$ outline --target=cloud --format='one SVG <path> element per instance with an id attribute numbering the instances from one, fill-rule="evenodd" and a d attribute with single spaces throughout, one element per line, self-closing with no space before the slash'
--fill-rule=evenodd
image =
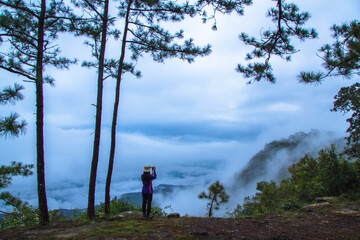
<path id="1" fill-rule="evenodd" d="M 281 102 L 279 103 L 270 104 L 269 106 L 265 107 L 265 111 L 269 111 L 270 113 L 283 112 L 287 113 L 292 112 L 296 112 L 302 109 L 300 107 L 298 104 L 282 103 Z"/>

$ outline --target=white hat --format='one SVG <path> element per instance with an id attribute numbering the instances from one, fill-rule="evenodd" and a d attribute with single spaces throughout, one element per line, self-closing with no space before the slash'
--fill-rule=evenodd
<path id="1" fill-rule="evenodd" d="M 151 166 L 147 164 L 147 165 L 144 166 L 144 172 L 150 172 L 151 170 Z"/>

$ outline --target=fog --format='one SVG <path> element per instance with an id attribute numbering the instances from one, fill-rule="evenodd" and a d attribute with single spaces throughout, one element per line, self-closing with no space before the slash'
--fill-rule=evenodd
<path id="1" fill-rule="evenodd" d="M 333 133 L 314 131 L 307 133 L 299 132 L 288 137 L 269 142 L 259 151 L 255 147 L 251 149 L 248 145 L 235 141 L 221 142 L 190 142 L 184 143 L 177 140 L 164 140 L 160 138 L 151 138 L 138 134 L 120 134 L 118 139 L 127 140 L 124 149 L 142 148 L 142 152 L 133 152 L 129 154 L 126 160 L 118 161 L 115 165 L 111 190 L 111 197 L 120 197 L 124 194 L 140 192 L 142 184 L 140 178 L 144 164 L 149 164 L 157 167 L 157 178 L 153 183 L 155 189 L 154 204 L 162 208 L 167 212 L 178 212 L 182 215 L 199 216 L 206 216 L 206 200 L 198 199 L 199 193 L 207 190 L 208 186 L 217 180 L 223 183 L 230 198 L 228 203 L 223 205 L 220 210 L 215 212 L 215 216 L 223 217 L 226 209 L 234 209 L 237 204 L 242 204 L 244 196 L 253 195 L 256 191 L 256 182 L 264 180 L 274 180 L 278 182 L 283 178 L 288 176 L 287 167 L 307 153 L 315 155 L 321 149 L 333 143 L 341 148 L 344 142 L 342 138 Z M 63 163 L 62 165 L 49 163 L 46 171 L 48 204 L 50 209 L 64 208 L 62 209 L 86 209 L 88 189 L 88 182 L 86 165 L 80 161 Z M 15 178 L 13 183 L 8 190 L 33 205 L 37 205 L 36 185 L 35 176 L 23 178 Z M 104 201 L 104 193 L 106 166 L 100 164 L 96 190 L 96 204 Z M 159 189 L 165 185 L 174 185 L 174 189 L 163 194 Z M 137 162 L 136 159 L 144 159 Z"/>
<path id="2" fill-rule="evenodd" d="M 266 144 L 263 149 L 258 152 L 252 157 L 248 161 L 245 166 L 234 169 L 234 165 L 225 167 L 217 168 L 214 175 L 208 175 L 205 182 L 198 182 L 184 189 L 180 189 L 169 195 L 159 197 L 159 202 L 164 206 L 171 205 L 171 210 L 177 210 L 184 214 L 199 216 L 204 216 L 206 213 L 206 201 L 196 198 L 201 191 L 206 191 L 208 186 L 213 182 L 219 180 L 225 185 L 227 194 L 230 196 L 229 202 L 221 206 L 220 210 L 215 213 L 215 216 L 223 217 L 226 211 L 236 208 L 236 204 L 242 204 L 244 197 L 254 195 L 256 191 L 256 184 L 260 181 L 268 181 L 273 180 L 278 183 L 283 179 L 289 177 L 288 167 L 297 161 L 306 154 L 317 156 L 318 151 L 333 144 L 341 151 L 345 144 L 344 139 L 329 132 L 320 132 L 313 129 L 310 133 L 298 132 L 286 138 L 272 141 Z"/>

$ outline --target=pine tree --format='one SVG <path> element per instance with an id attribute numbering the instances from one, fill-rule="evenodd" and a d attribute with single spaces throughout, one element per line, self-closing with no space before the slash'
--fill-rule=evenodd
<path id="1" fill-rule="evenodd" d="M 208 189 L 208 193 L 202 192 L 197 196 L 201 199 L 208 199 L 209 201 L 207 204 L 208 213 L 208 217 L 212 217 L 213 215 L 213 210 L 218 210 L 221 203 L 225 203 L 228 202 L 229 196 L 226 194 L 224 186 L 218 181 L 217 181 L 210 185 Z"/>
<path id="2" fill-rule="evenodd" d="M 316 30 L 312 28 L 310 29 L 302 28 L 310 17 L 309 12 L 299 12 L 299 8 L 293 3 L 289 4 L 284 0 L 272 0 L 276 3 L 276 7 L 272 8 L 268 11 L 267 16 L 270 17 L 275 24 L 275 29 L 271 30 L 267 30 L 261 33 L 261 39 L 257 40 L 255 37 L 251 37 L 244 33 L 239 36 L 240 40 L 246 44 L 255 47 L 252 52 L 247 54 L 246 60 L 252 60 L 258 58 L 263 59 L 265 62 L 259 62 L 249 63 L 246 67 L 239 64 L 236 69 L 238 72 L 242 73 L 244 77 L 252 79 L 248 82 L 251 83 L 255 81 L 266 80 L 272 83 L 275 83 L 276 79 L 272 72 L 272 68 L 270 62 L 271 56 L 279 56 L 287 61 L 291 61 L 291 55 L 297 52 L 297 49 L 291 44 L 291 39 L 295 37 L 303 41 L 307 39 L 312 39 L 317 37 Z"/>
<path id="3" fill-rule="evenodd" d="M 355 76 L 360 76 L 360 23 L 357 19 L 349 23 L 351 24 L 336 25 L 332 26 L 333 36 L 337 40 L 332 44 L 325 44 L 320 50 L 322 56 L 325 72 L 301 72 L 298 76 L 301 82 L 318 84 L 328 77 L 338 77 L 340 76 L 346 79 L 350 79 Z M 360 84 L 357 82 L 351 86 L 342 88 L 335 97 L 334 107 L 333 107 L 332 111 L 339 111 L 345 113 L 352 112 L 352 116 L 346 120 L 351 124 L 347 130 L 349 134 L 347 138 L 347 146 L 345 151 L 350 157 L 359 158 L 360 156 Z"/>
<path id="4" fill-rule="evenodd" d="M 122 33 L 122 37 L 121 54 L 118 63 L 116 82 L 115 99 L 111 132 L 111 140 L 109 164 L 106 183 L 105 198 L 105 208 L 108 214 L 110 210 L 110 188 L 114 161 L 116 141 L 116 131 L 118 112 L 118 108 L 120 97 L 120 86 L 124 71 L 128 69 L 133 69 L 136 61 L 146 53 L 150 54 L 155 62 L 162 62 L 168 58 L 178 58 L 189 62 L 193 62 L 195 57 L 208 55 L 211 51 L 209 45 L 202 48 L 194 45 L 193 39 L 185 40 L 182 45 L 177 43 L 176 41 L 183 38 L 183 31 L 181 30 L 173 34 L 161 27 L 160 23 L 167 21 L 179 22 L 187 15 L 193 16 L 195 13 L 195 8 L 186 3 L 181 6 L 173 2 L 165 2 L 154 0 L 130 0 L 121 2 L 119 8 L 121 17 L 124 17 L 124 29 Z M 130 63 L 125 63 L 125 56 L 128 50 L 132 53 Z"/>
<path id="5" fill-rule="evenodd" d="M 91 164 L 88 203 L 88 217 L 93 220 L 95 212 L 94 206 L 95 204 L 95 190 L 97 169 L 99 158 L 99 154 L 101 130 L 102 111 L 103 91 L 103 81 L 109 76 L 114 75 L 112 69 L 115 64 L 115 60 L 109 60 L 105 58 L 106 44 L 108 35 L 115 35 L 116 38 L 119 34 L 117 30 L 109 32 L 109 25 L 113 24 L 115 20 L 114 18 L 109 18 L 109 0 L 84 0 L 80 1 L 72 1 L 75 5 L 83 10 L 84 14 L 88 15 L 79 21 L 75 21 L 71 26 L 71 30 L 75 31 L 75 35 L 85 36 L 91 40 L 84 42 L 92 48 L 92 55 L 96 58 L 96 62 L 84 61 L 82 66 L 92 68 L 96 68 L 98 73 L 97 82 L 97 101 L 95 106 L 96 108 L 95 129 L 92 160 Z M 104 76 L 107 72 L 108 76 Z"/>
<path id="6" fill-rule="evenodd" d="M 327 72 L 301 72 L 298 76 L 301 82 L 308 83 L 320 83 L 325 79 L 329 77 L 334 77 L 341 76 L 346 79 L 350 79 L 355 75 L 360 76 L 360 23 L 357 19 L 348 24 L 339 25 L 334 25 L 330 28 L 333 32 L 333 37 L 337 40 L 332 44 L 326 44 L 319 50 L 322 55 L 323 62 L 324 61 L 323 65 L 326 71 Z"/>
<path id="7" fill-rule="evenodd" d="M 345 138 L 347 141 L 347 145 L 345 149 L 346 154 L 351 157 L 360 159 L 360 83 L 358 82 L 348 87 L 342 87 L 335 97 L 334 106 L 330 111 L 339 111 L 345 114 L 349 112 L 353 112 L 352 113 L 351 117 L 346 120 L 350 125 L 346 131 L 349 135 Z"/>
<path id="8" fill-rule="evenodd" d="M 52 0 L 48 3 L 44 0 L 35 2 L 20 0 L 1 0 L 0 5 L 2 9 L 0 16 L 0 31 L 1 43 L 0 68 L 20 76 L 25 77 L 31 82 L 35 83 L 36 99 L 36 141 L 37 163 L 37 178 L 39 209 L 39 219 L 41 224 L 47 224 L 49 220 L 45 183 L 44 136 L 44 107 L 43 84 L 45 82 L 53 85 L 54 79 L 49 76 L 44 76 L 44 66 L 51 65 L 57 68 L 67 68 L 72 61 L 66 58 L 62 58 L 58 57 L 60 50 L 53 42 L 56 38 L 58 33 L 65 30 L 64 19 L 68 19 L 70 9 L 64 5 L 63 0 Z"/>

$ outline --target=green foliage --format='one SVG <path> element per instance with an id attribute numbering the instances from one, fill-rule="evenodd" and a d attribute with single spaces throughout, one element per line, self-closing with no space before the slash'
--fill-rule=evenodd
<path id="1" fill-rule="evenodd" d="M 336 25 L 332 26 L 333 36 L 335 39 L 334 43 L 330 44 L 326 44 L 319 50 L 321 55 L 325 72 L 301 72 L 298 77 L 302 83 L 321 83 L 325 78 L 330 77 L 342 76 L 346 79 L 350 79 L 355 75 L 360 76 L 360 23 L 357 19 L 348 24 Z M 346 132 L 350 134 L 347 138 L 347 147 L 345 152 L 350 156 L 356 158 L 360 157 L 360 101 L 360 83 L 356 83 L 351 86 L 342 88 L 335 97 L 334 107 L 331 111 L 339 111 L 345 113 L 352 112 L 352 116 L 346 120 L 350 123 L 350 125 Z"/>
<path id="2" fill-rule="evenodd" d="M 128 10 L 128 4 L 132 4 L 131 9 L 129 9 L 129 24 L 126 30 L 133 36 L 125 41 L 129 44 L 129 49 L 132 54 L 131 59 L 133 63 L 130 65 L 134 65 L 135 62 L 147 52 L 155 62 L 163 62 L 168 58 L 178 58 L 189 62 L 190 63 L 194 61 L 195 57 L 208 55 L 211 51 L 210 44 L 203 47 L 196 46 L 191 38 L 184 41 L 180 45 L 179 40 L 184 39 L 183 30 L 173 33 L 163 28 L 159 23 L 168 21 L 177 22 L 182 21 L 187 15 L 194 16 L 196 9 L 187 3 L 183 4 L 178 4 L 174 2 L 166 2 L 158 1 L 151 5 L 141 1 L 130 1 L 129 3 L 125 1 L 121 3 L 119 8 L 121 16 L 125 16 Z"/>
<path id="3" fill-rule="evenodd" d="M 278 185 L 273 181 L 268 182 L 266 181 L 258 182 L 257 187 L 257 191 L 253 197 L 245 196 L 243 205 L 238 205 L 235 209 L 226 213 L 229 217 L 238 217 L 252 215 L 258 215 L 265 214 L 270 212 L 297 209 L 305 205 L 314 201 L 316 197 L 327 196 L 333 196 L 353 198 L 360 197 L 360 158 L 354 161 L 346 159 L 336 152 L 335 146 L 321 150 L 316 158 L 307 154 L 296 163 L 292 164 L 289 168 L 291 177 L 285 179 Z"/>
<path id="4" fill-rule="evenodd" d="M 15 102 L 19 100 L 23 100 L 24 98 L 20 91 L 24 89 L 24 87 L 23 86 L 16 83 L 15 83 L 13 88 L 10 86 L 5 87 L 0 94 L 0 104 L 6 104 L 8 103 L 15 104 Z"/>
<path id="5" fill-rule="evenodd" d="M 19 114 L 15 113 L 11 113 L 10 116 L 6 117 L 1 117 L 0 115 L 0 135 L 5 135 L 5 137 L 9 134 L 13 136 L 17 136 L 21 133 L 25 133 L 25 126 L 27 125 L 25 121 L 23 119 L 20 123 L 17 119 L 19 118 Z M 0 93 L 0 104 L 15 104 L 16 101 L 23 100 L 24 96 L 20 93 L 22 89 L 23 91 L 24 87 L 16 83 L 15 83 L 13 88 L 10 86 L 5 87 Z"/>
<path id="6" fill-rule="evenodd" d="M 0 192 L 0 200 L 5 203 L 5 206 L 11 206 L 15 211 L 10 213 L 2 212 L 6 214 L 4 218 L 0 220 L 0 228 L 19 225 L 28 225 L 34 218 L 32 207 L 25 202 L 21 201 L 19 198 L 15 197 L 8 192 Z M 33 174 L 31 170 L 35 165 L 12 162 L 10 166 L 2 165 L 0 167 L 0 189 L 8 187 L 11 183 L 13 176 L 28 176 Z M 10 117 L 0 118 L 0 135 L 9 135 L 17 136 L 21 133 L 24 133 L 26 124 L 24 120 L 20 122 L 16 121 L 20 116 L 16 113 L 11 113 Z M 14 104 L 16 101 L 24 99 L 20 91 L 24 89 L 20 84 L 14 84 L 14 87 L 9 86 L 4 88 L 0 93 L 0 104 Z"/>
<path id="7" fill-rule="evenodd" d="M 1 165 L 0 168 L 0 189 L 3 188 L 7 187 L 11 182 L 12 180 L 12 176 L 28 176 L 33 174 L 31 170 L 34 166 L 33 164 L 28 164 L 24 165 L 21 163 L 12 162 L 10 166 Z"/>
<path id="8" fill-rule="evenodd" d="M 117 197 L 115 197 L 115 198 L 111 200 L 110 209 L 111 207 L 111 213 L 116 214 L 117 214 L 128 211 L 140 211 L 140 207 L 139 209 L 134 202 L 133 202 L 128 198 L 124 199 L 124 198 L 117 199 Z M 103 204 L 101 204 L 99 208 L 99 210 L 100 210 L 104 209 Z"/>
<path id="9" fill-rule="evenodd" d="M 9 134 L 13 136 L 19 136 L 20 133 L 25 133 L 26 122 L 23 120 L 19 122 L 18 119 L 21 116 L 17 113 L 11 113 L 10 116 L 6 117 L 0 119 L 0 135 L 5 135 L 6 138 Z"/>
<path id="10" fill-rule="evenodd" d="M 208 189 L 208 193 L 202 192 L 197 196 L 201 199 L 208 199 L 209 201 L 207 205 L 208 212 L 208 216 L 211 217 L 213 216 L 212 212 L 214 208 L 214 210 L 218 210 L 221 203 L 225 203 L 228 202 L 229 196 L 226 194 L 224 186 L 218 181 L 217 181 L 210 185 Z"/>
<path id="11" fill-rule="evenodd" d="M 44 22 L 44 40 L 46 44 L 43 46 L 38 46 L 38 40 L 40 40 L 38 35 L 41 4 L 42 3 L 31 3 L 21 0 L 5 0 L 0 2 L 3 8 L 0 17 L 1 49 L 0 68 L 12 73 L 28 78 L 31 81 L 35 82 L 37 78 L 36 73 L 38 52 L 42 51 L 44 55 L 41 62 L 42 66 L 51 65 L 60 69 L 68 68 L 69 65 L 76 62 L 63 57 L 58 57 L 60 50 L 58 46 L 52 42 L 57 38 L 57 33 L 66 31 L 64 19 L 70 17 L 70 9 L 66 7 L 63 1 L 59 0 L 51 0 L 47 6 Z M 54 84 L 54 79 L 49 76 L 44 76 L 42 80 L 52 85 Z"/>
<path id="12" fill-rule="evenodd" d="M 324 193 L 324 188 L 320 181 L 320 170 L 318 160 L 307 154 L 299 160 L 299 162 L 292 165 L 288 169 L 291 175 L 290 181 L 288 186 L 288 189 L 300 199 L 304 201 L 309 202 L 313 200 L 318 194 L 323 195 Z"/>
<path id="13" fill-rule="evenodd" d="M 203 18 L 203 22 L 205 22 L 210 19 L 215 19 L 215 15 L 218 11 L 219 12 L 223 14 L 228 14 L 232 12 L 233 11 L 240 15 L 244 15 L 244 10 L 245 6 L 249 6 L 252 5 L 252 0 L 198 0 L 197 5 L 196 3 L 197 9 L 199 12 L 200 10 L 200 14 Z M 206 6 L 211 6 L 209 7 L 214 8 L 210 11 L 214 14 L 209 16 L 207 11 L 206 10 Z M 213 30 L 217 29 L 216 25 L 216 21 L 214 24 Z"/>
<path id="14" fill-rule="evenodd" d="M 39 223 L 39 209 L 20 199 L 12 195 L 8 192 L 2 192 L 0 195 L 0 200 L 4 201 L 6 206 L 11 206 L 14 210 L 11 212 L 2 212 L 6 215 L 0 219 L 0 229 L 3 228 L 23 226 L 33 226 Z M 57 209 L 58 210 L 53 210 L 49 212 L 51 222 L 52 221 L 57 221 L 57 222 L 69 219 Z"/>
<path id="15" fill-rule="evenodd" d="M 3 212 L 6 216 L 0 220 L 0 228 L 22 225 L 30 225 L 36 223 L 37 217 L 34 208 L 27 203 L 14 196 L 8 192 L 0 192 L 0 201 L 4 202 L 5 206 L 9 206 L 13 208 L 13 212 Z M 10 166 L 0 165 L 0 189 L 6 187 L 11 184 L 12 178 L 14 176 L 28 176 L 33 174 L 31 170 L 33 168 L 33 164 L 25 165 L 21 163 L 12 162 Z"/>
<path id="16" fill-rule="evenodd" d="M 99 218 L 108 217 L 110 217 L 124 212 L 131 211 L 135 211 L 142 212 L 141 208 L 136 205 L 130 198 L 120 198 L 114 197 L 110 202 L 110 215 L 106 216 L 105 211 L 105 204 L 103 203 L 96 207 L 95 216 Z M 83 221 L 87 221 L 88 219 L 86 211 L 81 211 L 77 209 L 75 209 L 72 216 L 74 219 L 78 219 Z M 163 209 L 161 207 L 157 206 L 152 206 L 151 213 L 152 215 L 157 216 L 166 216 L 166 212 L 163 210 L 170 207 L 168 206 Z"/>
<path id="17" fill-rule="evenodd" d="M 152 206 L 151 211 L 151 215 L 156 216 L 166 216 L 166 212 L 164 210 L 166 207 L 163 209 L 159 206 Z M 139 210 L 140 212 L 140 207 Z"/>
<path id="18" fill-rule="evenodd" d="M 360 192 L 359 158 L 355 161 L 345 159 L 344 157 L 337 153 L 334 144 L 330 148 L 326 148 L 320 151 L 317 158 L 306 155 L 296 163 L 289 167 L 289 172 L 291 173 L 290 186 L 293 191 L 292 194 L 301 201 L 306 202 L 310 202 L 319 196 L 339 196 L 351 192 Z"/>
<path id="19" fill-rule="evenodd" d="M 110 201 L 110 209 L 111 215 L 115 215 L 119 214 L 123 212 L 130 211 L 141 211 L 141 209 L 133 202 L 128 198 L 123 198 L 117 199 L 119 198 L 115 197 Z M 105 217 L 105 205 L 106 204 L 102 203 L 96 209 L 95 215 L 99 217 Z"/>
<path id="20" fill-rule="evenodd" d="M 9 213 L 5 213 L 5 217 L 1 219 L 0 220 L 0 228 L 19 226 L 27 226 L 37 224 L 38 220 L 38 210 L 37 210 L 26 202 L 23 201 L 7 192 L 2 192 L 0 195 L 0 200 L 4 201 L 6 206 L 10 206 L 13 207 L 13 211 Z"/>
<path id="21" fill-rule="evenodd" d="M 299 76 L 300 81 L 307 83 L 318 83 L 330 76 L 342 76 L 348 79 L 354 75 L 360 75 L 360 59 L 359 55 L 360 51 L 360 24 L 358 20 L 353 20 L 350 24 L 336 25 L 332 26 L 333 36 L 336 40 L 333 44 L 325 44 L 319 51 L 324 56 L 320 57 L 325 61 L 323 65 L 326 71 L 325 73 L 321 72 L 316 73 L 314 72 L 301 72 Z"/>
<path id="22" fill-rule="evenodd" d="M 14 227 L 19 226 L 30 226 L 38 224 L 39 218 L 38 220 L 39 209 L 32 206 L 7 192 L 0 193 L 0 200 L 3 200 L 7 206 L 12 206 L 14 211 L 5 213 L 5 217 L 0 220 L 0 228 Z M 141 212 L 141 208 L 136 206 L 129 198 L 120 198 L 119 200 L 117 197 L 111 200 L 111 215 L 116 215 L 124 212 L 131 211 L 137 211 Z M 78 220 L 83 222 L 87 222 L 89 221 L 86 210 L 75 209 L 72 216 L 66 216 L 62 213 L 60 209 L 56 209 L 49 212 L 51 222 L 59 222 L 71 219 Z M 164 210 L 158 206 L 154 206 L 151 213 L 155 216 L 165 216 L 166 214 Z M 104 206 L 103 202 L 96 209 L 95 215 L 99 218 L 105 217 Z"/>
<path id="23" fill-rule="evenodd" d="M 299 8 L 293 3 L 286 3 L 285 0 L 275 0 L 276 4 L 276 7 L 269 10 L 266 16 L 270 17 L 275 24 L 275 29 L 271 30 L 267 30 L 261 33 L 261 39 L 257 40 L 255 37 L 251 37 L 244 33 L 239 36 L 240 40 L 246 44 L 255 47 L 252 52 L 247 54 L 246 60 L 252 60 L 256 58 L 264 59 L 264 62 L 249 63 L 246 67 L 239 64 L 236 70 L 241 73 L 247 78 L 253 78 L 255 81 L 266 80 L 275 84 L 275 78 L 272 72 L 272 68 L 269 62 L 272 55 L 281 57 L 287 61 L 291 61 L 291 55 L 297 52 L 296 48 L 291 43 L 291 38 L 296 37 L 301 40 L 317 38 L 317 34 L 315 29 L 307 29 L 303 27 L 310 17 L 309 12 L 299 12 Z M 252 83 L 251 79 L 248 83 Z"/>
<path id="24" fill-rule="evenodd" d="M 115 197 L 111 202 L 110 208 L 111 206 L 111 212 L 115 214 L 118 214 L 122 212 L 129 211 L 138 211 L 139 209 L 134 202 L 133 202 L 128 198 L 124 199 L 124 198 L 117 199 L 117 197 Z"/>
<path id="25" fill-rule="evenodd" d="M 350 125 L 346 132 L 350 134 L 346 138 L 347 142 L 347 146 L 345 150 L 345 153 L 352 157 L 356 158 L 360 156 L 360 83 L 356 83 L 351 86 L 341 88 L 337 95 L 335 97 L 334 107 L 333 107 L 332 111 L 339 111 L 345 114 L 352 111 L 352 116 L 346 120 Z"/>

